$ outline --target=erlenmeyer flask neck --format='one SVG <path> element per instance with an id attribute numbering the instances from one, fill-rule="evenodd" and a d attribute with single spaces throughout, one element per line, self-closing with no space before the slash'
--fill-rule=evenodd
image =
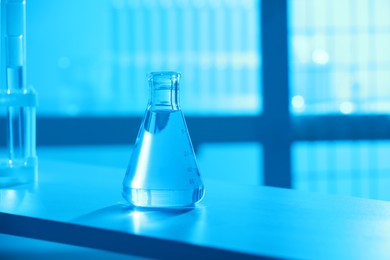
<path id="1" fill-rule="evenodd" d="M 153 72 L 148 74 L 148 78 L 150 89 L 150 94 L 149 105 L 152 110 L 180 110 L 179 101 L 179 84 L 180 74 L 176 72 Z"/>

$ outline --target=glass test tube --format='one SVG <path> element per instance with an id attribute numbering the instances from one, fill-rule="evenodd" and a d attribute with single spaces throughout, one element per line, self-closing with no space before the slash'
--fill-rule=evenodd
<path id="1" fill-rule="evenodd" d="M 0 146 L 0 187 L 32 182 L 36 180 L 37 172 L 37 160 L 35 148 L 35 131 L 36 127 L 35 122 L 36 118 L 35 111 L 37 103 L 37 95 L 33 88 L 27 86 L 25 74 L 26 56 L 25 32 L 26 18 L 26 0 L 1 0 L 1 69 L 0 100 L 0 128 L 1 138 L 5 137 L 6 148 Z"/>

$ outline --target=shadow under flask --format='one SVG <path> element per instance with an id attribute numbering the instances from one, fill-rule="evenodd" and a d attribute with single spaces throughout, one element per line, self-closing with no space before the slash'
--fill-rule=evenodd
<path id="1" fill-rule="evenodd" d="M 140 207 L 155 207 L 159 208 L 192 207 L 204 197 L 204 187 L 200 176 L 194 151 L 181 108 L 179 102 L 179 86 L 180 74 L 176 72 L 152 72 L 147 75 L 150 88 L 150 96 L 147 108 L 134 147 L 123 183 L 123 197 L 133 205 Z"/>

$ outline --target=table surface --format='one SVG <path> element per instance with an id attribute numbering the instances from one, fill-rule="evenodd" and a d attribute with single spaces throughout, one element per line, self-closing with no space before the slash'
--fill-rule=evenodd
<path id="1" fill-rule="evenodd" d="M 164 258 L 204 257 L 213 258 L 231 257 L 250 258 L 254 257 L 313 258 L 390 258 L 390 202 L 303 192 L 279 188 L 252 186 L 241 186 L 236 184 L 205 180 L 206 194 L 204 200 L 193 209 L 171 210 L 143 210 L 131 208 L 121 197 L 121 183 L 126 169 L 71 162 L 64 160 L 39 160 L 39 181 L 34 185 L 23 185 L 0 189 L 0 233 L 8 234 L 140 256 Z"/>

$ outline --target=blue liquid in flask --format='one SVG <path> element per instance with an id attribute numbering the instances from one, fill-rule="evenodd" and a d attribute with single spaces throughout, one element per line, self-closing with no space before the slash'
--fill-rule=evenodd
<path id="1" fill-rule="evenodd" d="M 183 114 L 179 105 L 179 93 L 178 82 L 181 74 L 174 72 L 155 72 L 149 74 L 148 77 L 151 93 L 148 106 L 136 141 L 123 184 L 123 197 L 135 206 L 144 207 L 171 208 L 192 207 L 204 197 L 204 187 L 199 172 L 195 155 Z"/>

